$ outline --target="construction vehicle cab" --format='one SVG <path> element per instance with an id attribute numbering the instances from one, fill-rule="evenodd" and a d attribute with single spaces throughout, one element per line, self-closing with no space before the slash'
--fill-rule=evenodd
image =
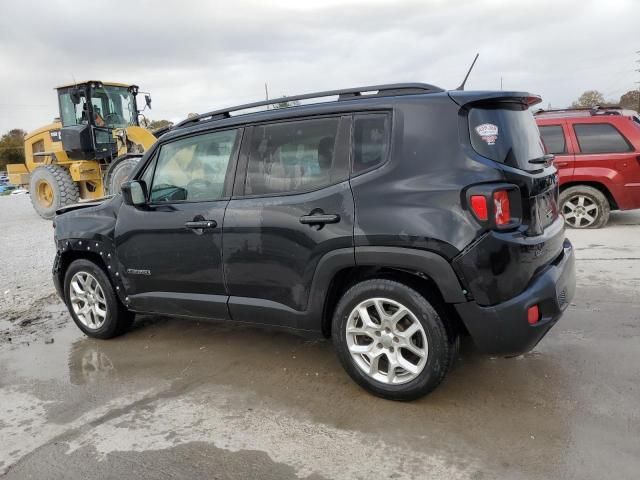
<path id="1" fill-rule="evenodd" d="M 28 134 L 25 138 L 25 164 L 7 166 L 12 183 L 29 187 L 34 208 L 43 218 L 52 218 L 58 208 L 82 200 L 90 200 L 116 193 L 120 185 L 128 176 L 141 156 L 155 141 L 154 135 L 139 124 L 139 112 L 136 97 L 139 92 L 138 86 L 110 82 L 89 81 L 57 87 L 60 116 L 53 123 Z M 145 104 L 150 108 L 151 98 L 145 93 Z"/>

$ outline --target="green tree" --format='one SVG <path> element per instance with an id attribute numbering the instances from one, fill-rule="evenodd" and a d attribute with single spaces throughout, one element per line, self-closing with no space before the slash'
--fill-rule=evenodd
<path id="1" fill-rule="evenodd" d="M 21 129 L 13 129 L 0 137 L 0 171 L 6 171 L 6 164 L 17 163 L 25 163 L 24 152 L 24 137 L 26 132 Z"/>
<path id="2" fill-rule="evenodd" d="M 153 120 L 149 122 L 148 128 L 153 131 L 153 130 L 157 130 L 159 129 L 173 126 L 173 123 L 167 120 Z"/>
<path id="3" fill-rule="evenodd" d="M 620 99 L 619 103 L 623 108 L 630 109 L 640 112 L 640 90 L 631 90 L 622 95 Z"/>
<path id="4" fill-rule="evenodd" d="M 143 118 L 141 121 L 141 126 L 153 131 L 162 128 L 169 127 L 173 125 L 173 123 L 167 120 L 161 119 L 163 120 L 151 120 L 147 118 Z"/>
<path id="5" fill-rule="evenodd" d="M 598 105 L 601 106 L 605 105 L 607 103 L 602 93 L 596 90 L 588 90 L 583 93 L 578 99 L 578 100 L 573 102 L 571 106 L 575 108 L 594 107 Z"/>

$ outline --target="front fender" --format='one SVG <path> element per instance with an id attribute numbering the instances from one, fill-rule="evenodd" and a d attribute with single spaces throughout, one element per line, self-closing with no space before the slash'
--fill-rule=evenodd
<path id="1" fill-rule="evenodd" d="M 62 296 L 62 283 L 66 269 L 73 260 L 80 258 L 85 258 L 93 261 L 102 266 L 110 278 L 119 297 L 123 303 L 127 304 L 127 297 L 121 274 L 122 267 L 119 263 L 115 248 L 114 235 L 117 212 L 122 202 L 119 195 L 104 202 L 82 208 L 64 212 L 56 216 L 54 222 L 55 230 L 54 237 L 57 249 L 53 267 L 54 283 L 58 292 Z"/>

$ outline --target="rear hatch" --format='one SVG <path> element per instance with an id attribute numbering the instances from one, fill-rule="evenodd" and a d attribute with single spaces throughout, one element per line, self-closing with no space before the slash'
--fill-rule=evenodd
<path id="1" fill-rule="evenodd" d="M 473 158 L 500 170 L 507 186 L 518 186 L 509 192 L 511 215 L 516 221 L 501 226 L 489 220 L 484 233 L 454 260 L 454 265 L 478 303 L 482 305 L 493 305 L 510 299 L 522 292 L 533 279 L 562 254 L 564 237 L 563 224 L 558 207 L 559 192 L 557 171 L 545 157 L 545 150 L 530 107 L 539 102 L 540 98 L 524 93 L 486 92 L 450 92 L 451 98 L 462 107 L 463 131 L 468 127 L 468 143 L 475 154 Z M 472 192 L 486 190 L 485 185 L 471 187 Z M 503 188 L 501 183 L 496 188 Z"/>
<path id="2" fill-rule="evenodd" d="M 517 98 L 508 97 L 477 100 L 468 105 L 468 120 L 471 145 L 478 154 L 504 166 L 503 170 L 506 180 L 517 185 L 520 190 L 522 205 L 522 224 L 527 226 L 527 235 L 539 235 L 552 223 L 559 217 L 557 172 L 554 166 L 545 166 L 544 162 L 545 149 L 541 139 L 537 125 L 530 109 L 531 105 L 537 103 L 538 97 L 526 96 Z"/>

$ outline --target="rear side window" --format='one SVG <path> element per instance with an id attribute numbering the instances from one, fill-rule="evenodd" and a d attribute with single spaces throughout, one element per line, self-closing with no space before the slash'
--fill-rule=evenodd
<path id="1" fill-rule="evenodd" d="M 210 201 L 222 198 L 227 174 L 230 161 L 237 146 L 238 130 L 233 130 L 216 132 L 180 139 L 162 146 L 157 158 L 150 191 L 150 201 L 155 202 L 194 201 Z M 142 177 L 146 182 L 151 173 L 151 169 L 147 169 Z"/>
<path id="2" fill-rule="evenodd" d="M 627 152 L 631 150 L 629 143 L 613 125 L 604 123 L 602 124 L 574 124 L 574 130 L 576 134 L 581 153 L 618 153 Z"/>
<path id="3" fill-rule="evenodd" d="M 551 125 L 547 126 L 540 126 L 539 129 L 547 153 L 554 154 L 561 154 L 566 152 L 566 144 L 562 126 L 558 125 Z"/>
<path id="4" fill-rule="evenodd" d="M 500 104 L 471 108 L 468 117 L 471 144 L 477 153 L 492 160 L 514 167 L 526 170 L 539 170 L 539 165 L 530 164 L 529 160 L 539 158 L 545 154 L 544 147 L 534 118 L 527 106 L 519 103 L 500 103 Z"/>
<path id="5" fill-rule="evenodd" d="M 381 164 L 386 160 L 389 148 L 390 128 L 390 118 L 388 114 L 364 114 L 354 116 L 353 133 L 353 157 L 352 172 L 356 174 L 375 167 Z"/>
<path id="6" fill-rule="evenodd" d="M 317 189 L 344 180 L 346 176 L 344 169 L 336 168 L 336 144 L 340 120 L 339 118 L 321 118 L 255 126 L 252 133 L 245 189 L 245 194 L 254 195 L 301 192 Z"/>

